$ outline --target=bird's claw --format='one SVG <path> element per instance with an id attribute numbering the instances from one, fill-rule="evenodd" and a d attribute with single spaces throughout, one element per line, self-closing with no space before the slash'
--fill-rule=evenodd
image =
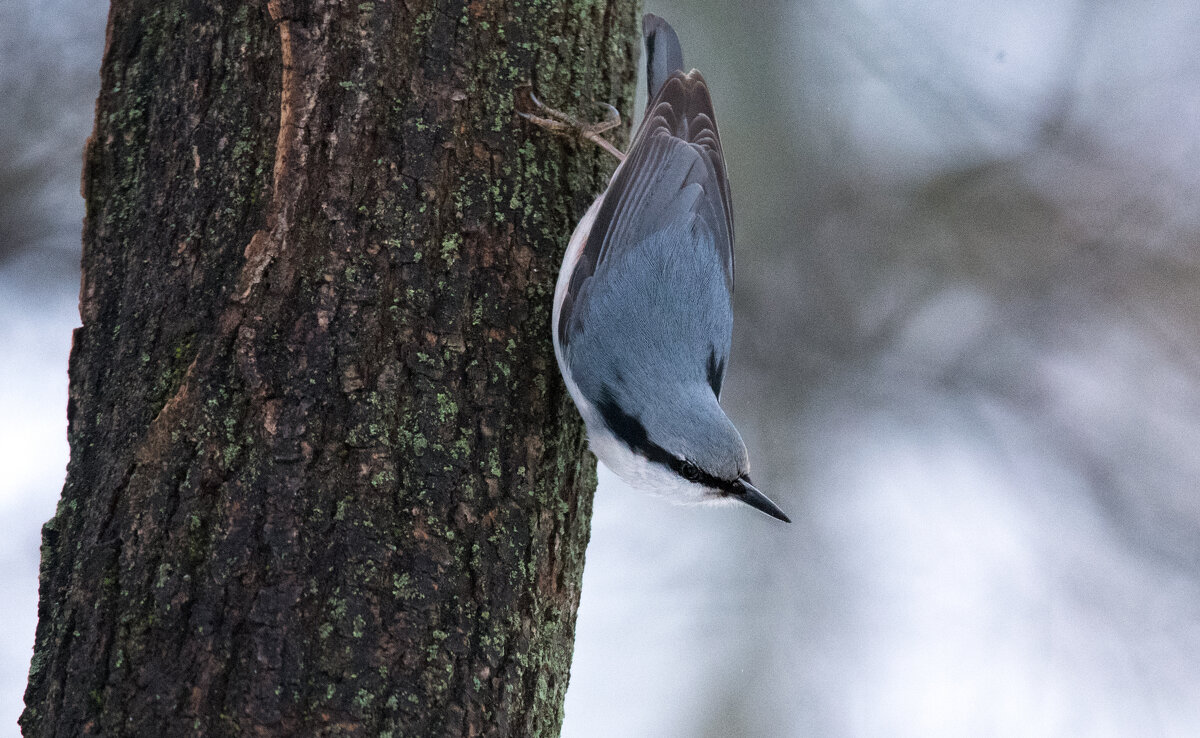
<path id="1" fill-rule="evenodd" d="M 517 89 L 516 112 L 520 117 L 552 132 L 566 136 L 574 135 L 594 143 L 615 157 L 620 161 L 624 161 L 625 155 L 599 134 L 617 127 L 621 121 L 619 111 L 612 105 L 605 103 L 597 103 L 606 109 L 606 118 L 596 123 L 584 123 L 572 116 L 547 106 L 534 94 L 531 86 L 525 85 Z"/>

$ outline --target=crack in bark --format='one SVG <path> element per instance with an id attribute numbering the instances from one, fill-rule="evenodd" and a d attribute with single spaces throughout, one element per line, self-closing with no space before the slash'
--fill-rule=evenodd
<path id="1" fill-rule="evenodd" d="M 245 263 L 234 293 L 236 302 L 245 303 L 271 263 L 286 246 L 302 191 L 306 183 L 304 172 L 309 153 L 307 138 L 308 123 L 318 100 L 320 88 L 326 81 L 326 38 L 332 10 L 321 3 L 316 15 L 320 16 L 319 24 L 293 29 L 294 19 L 284 14 L 282 7 L 284 0 L 268 0 L 268 10 L 279 31 L 282 65 L 279 127 L 276 139 L 272 195 L 267 211 L 268 230 L 255 232 L 244 253 Z"/>

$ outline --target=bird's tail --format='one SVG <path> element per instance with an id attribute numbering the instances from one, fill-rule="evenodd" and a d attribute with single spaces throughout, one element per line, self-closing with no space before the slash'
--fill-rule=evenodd
<path id="1" fill-rule="evenodd" d="M 646 14 L 643 19 L 643 31 L 646 54 L 648 101 L 653 101 L 658 91 L 673 72 L 683 71 L 683 55 L 679 40 L 673 28 L 663 19 L 652 14 Z"/>

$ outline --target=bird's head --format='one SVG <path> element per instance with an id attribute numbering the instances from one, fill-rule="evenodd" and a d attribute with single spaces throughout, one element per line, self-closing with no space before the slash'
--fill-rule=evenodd
<path id="1" fill-rule="evenodd" d="M 696 392 L 674 397 L 663 394 L 650 403 L 642 403 L 640 413 L 631 413 L 612 392 L 603 393 L 596 407 L 607 434 L 591 433 L 594 448 L 602 461 L 630 484 L 683 502 L 704 503 L 742 502 L 784 522 L 791 522 L 780 508 L 754 486 L 750 479 L 748 453 L 739 432 L 720 407 L 710 389 L 698 388 Z M 598 443 L 599 435 L 608 436 Z"/>

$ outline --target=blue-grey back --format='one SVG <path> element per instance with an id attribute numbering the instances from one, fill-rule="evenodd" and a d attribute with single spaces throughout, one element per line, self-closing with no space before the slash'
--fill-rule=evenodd
<path id="1" fill-rule="evenodd" d="M 683 214 L 635 245 L 626 248 L 606 259 L 584 286 L 577 303 L 572 334 L 566 357 L 584 395 L 596 403 L 606 391 L 619 402 L 631 392 L 671 401 L 684 392 L 705 386 L 717 396 L 729 353 L 732 328 L 732 309 L 718 250 L 712 245 L 712 235 L 697 218 Z"/>

